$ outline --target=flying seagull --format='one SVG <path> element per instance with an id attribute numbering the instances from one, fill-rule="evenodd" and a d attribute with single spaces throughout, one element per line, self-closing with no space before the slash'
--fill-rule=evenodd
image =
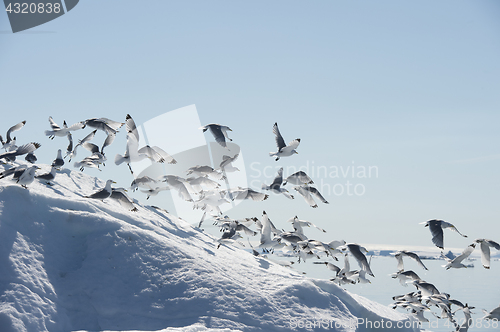
<path id="1" fill-rule="evenodd" d="M 46 130 L 45 133 L 46 136 L 49 136 L 50 139 L 54 139 L 54 137 L 61 137 L 68 136 L 68 134 L 72 131 L 73 131 L 85 128 L 85 123 L 81 122 L 76 123 L 69 127 L 66 125 L 62 128 L 54 122 L 54 121 L 50 115 L 49 118 L 49 122 L 52 130 Z"/>
<path id="2" fill-rule="evenodd" d="M 370 266 L 365 255 L 362 251 L 362 250 L 366 252 L 366 249 L 357 244 L 351 243 L 352 244 L 347 244 L 347 246 L 350 252 L 358 262 L 359 266 L 364 270 L 370 275 L 373 277 L 375 277 L 373 273 L 370 268 Z"/>
<path id="3" fill-rule="evenodd" d="M 23 121 L 9 128 L 6 134 L 6 141 L 4 141 L 2 136 L 0 134 L 0 142 L 2 143 L 3 147 L 6 151 L 10 149 L 11 147 L 15 146 L 16 141 L 16 137 L 12 138 L 11 137 L 12 132 L 19 130 L 25 125 L 26 121 Z"/>
<path id="4" fill-rule="evenodd" d="M 314 183 L 312 179 L 304 172 L 302 171 L 298 171 L 289 176 L 284 180 L 283 185 L 285 185 L 289 183 L 296 185 L 307 185 L 312 184 Z"/>
<path id="5" fill-rule="evenodd" d="M 281 167 L 278 171 L 277 175 L 274 180 L 272 184 L 268 186 L 269 185 L 262 184 L 262 189 L 264 190 L 268 190 L 274 193 L 278 194 L 282 194 L 286 197 L 290 199 L 294 199 L 294 196 L 289 194 L 287 189 L 286 189 L 282 187 L 283 171 L 283 167 Z"/>
<path id="6" fill-rule="evenodd" d="M 96 129 L 86 136 L 81 140 L 79 140 L 79 143 L 75 145 L 72 151 L 68 151 L 65 157 L 69 156 L 69 161 L 71 161 L 71 159 L 77 155 L 77 148 L 87 142 L 93 139 L 97 131 L 97 129 Z"/>
<path id="7" fill-rule="evenodd" d="M 300 186 L 296 186 L 292 188 L 296 190 L 297 191 L 303 196 L 305 200 L 311 207 L 316 208 L 318 207 L 311 194 L 312 194 L 321 201 L 326 204 L 330 204 L 329 203 L 321 194 L 315 187 L 312 187 L 307 185 L 304 185 Z"/>
<path id="8" fill-rule="evenodd" d="M 472 252 L 473 252 L 475 248 L 475 244 L 472 244 L 465 248 L 461 255 L 458 256 L 453 259 L 451 259 L 447 257 L 441 253 L 441 255 L 447 262 L 447 264 L 442 266 L 445 267 L 447 271 L 451 268 L 467 268 L 467 266 L 462 263 L 463 260 L 469 257 Z"/>
<path id="9" fill-rule="evenodd" d="M 203 130 L 203 132 L 207 132 L 208 128 L 213 135 L 217 143 L 218 143 L 223 147 L 227 148 L 226 139 L 226 138 L 231 141 L 233 140 L 228 137 L 227 131 L 232 131 L 229 127 L 218 124 L 209 124 L 199 128 Z"/>
<path id="10" fill-rule="evenodd" d="M 112 192 L 111 184 L 116 183 L 115 181 L 111 180 L 107 180 L 105 187 L 88 196 L 83 196 L 86 198 L 98 199 L 104 201 L 104 199 L 105 199 L 111 196 Z"/>
<path id="11" fill-rule="evenodd" d="M 480 244 L 481 254 L 481 258 L 482 264 L 484 268 L 489 269 L 490 267 L 490 247 L 492 247 L 496 249 L 496 250 L 500 250 L 500 244 L 494 241 L 486 239 L 476 239 L 475 242 Z"/>
<path id="12" fill-rule="evenodd" d="M 277 123 L 275 123 L 273 127 L 273 133 L 274 133 L 276 137 L 275 138 L 278 149 L 278 151 L 276 152 L 271 152 L 268 154 L 272 157 L 276 157 L 275 161 L 277 161 L 282 157 L 290 156 L 294 154 L 298 154 L 298 153 L 295 149 L 299 146 L 300 142 L 300 138 L 296 139 L 292 141 L 287 145 L 279 131 Z"/>
<path id="13" fill-rule="evenodd" d="M 151 147 L 147 145 L 138 150 L 139 134 L 136 125 L 131 116 L 128 113 L 126 117 L 127 141 L 126 150 L 124 155 L 117 154 L 115 157 L 115 164 L 119 165 L 125 162 L 133 175 L 133 172 L 130 163 L 140 161 L 146 158 L 158 163 L 162 163 L 166 162 L 170 164 L 174 164 L 178 162 L 171 156 L 160 148 L 156 146 Z"/>
<path id="14" fill-rule="evenodd" d="M 458 230 L 453 224 L 446 222 L 442 220 L 438 220 L 434 219 L 435 220 L 430 220 L 422 223 L 420 224 L 425 224 L 425 227 L 429 227 L 431 233 L 433 237 L 432 238 L 432 242 L 439 248 L 444 249 L 444 245 L 443 230 L 445 228 L 450 228 L 450 229 L 455 231 L 459 234 L 464 237 L 468 237 L 467 236 L 462 234 Z"/>
<path id="15" fill-rule="evenodd" d="M 419 256 L 415 253 L 404 250 L 400 250 L 402 251 L 397 251 L 394 255 L 398 263 L 397 268 L 400 271 L 404 271 L 403 259 L 403 255 L 411 258 L 415 260 L 423 269 L 428 270 L 421 260 Z"/>

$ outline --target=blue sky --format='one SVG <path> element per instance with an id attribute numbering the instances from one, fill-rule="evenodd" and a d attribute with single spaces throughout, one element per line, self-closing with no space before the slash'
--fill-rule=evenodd
<path id="1" fill-rule="evenodd" d="M 140 124 L 169 111 L 195 104 L 202 124 L 221 123 L 233 128 L 231 136 L 242 149 L 250 182 L 255 179 L 255 168 L 285 166 L 363 167 L 376 166 L 378 177 L 316 178 L 325 186 L 360 184 L 366 189 L 363 195 L 325 195 L 331 203 L 312 210 L 301 198 L 290 202 L 285 197 L 274 197 L 263 203 L 244 202 L 229 213 L 233 217 L 260 216 L 264 208 L 275 223 L 284 225 L 285 220 L 295 215 L 321 225 L 329 231 L 325 236 L 311 231 L 311 237 L 342 238 L 349 242 L 431 245 L 430 233 L 417 223 L 436 218 L 447 220 L 473 238 L 500 236 L 498 199 L 500 151 L 498 126 L 500 122 L 500 4 L 496 1 L 428 1 L 412 2 L 390 1 L 272 1 L 88 1 L 82 1 L 69 13 L 53 21 L 24 32 L 11 34 L 5 11 L 0 14 L 0 96 L 3 120 L 0 131 L 4 132 L 12 125 L 26 119 L 28 125 L 16 135 L 24 141 L 40 141 L 43 145 L 38 154 L 41 163 L 50 163 L 58 148 L 66 148 L 65 140 L 51 142 L 43 135 L 49 114 L 60 124 L 64 118 L 70 124 L 93 116 L 123 120 L 128 112 Z M 275 149 L 272 126 L 277 121 L 285 140 L 302 139 L 298 155 L 275 162 L 267 154 Z M 471 242 L 449 232 L 445 239 L 446 246 L 463 248 Z M 108 160 L 124 151 L 125 137 L 123 130 L 108 153 Z M 120 185 L 125 186 L 132 180 L 124 164 L 119 170 Z M 86 173 L 103 177 L 117 170 L 111 161 L 104 172 L 90 170 Z"/>

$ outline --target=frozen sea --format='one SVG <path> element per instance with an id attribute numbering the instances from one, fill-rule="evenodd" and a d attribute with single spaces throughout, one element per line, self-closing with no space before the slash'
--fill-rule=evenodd
<path id="1" fill-rule="evenodd" d="M 469 328 L 470 332 L 500 331 L 500 325 L 487 327 L 487 322 L 482 320 L 483 314 L 482 309 L 491 310 L 500 304 L 500 262 L 492 258 L 490 270 L 484 269 L 481 264 L 480 259 L 466 262 L 474 264 L 474 268 L 446 270 L 442 267 L 444 260 L 423 260 L 429 270 L 425 271 L 412 260 L 404 259 L 405 270 L 413 270 L 424 280 L 435 285 L 440 292 L 450 294 L 452 298 L 475 307 L 472 317 L 475 325 Z M 396 272 L 396 261 L 393 257 L 379 256 L 372 256 L 371 268 L 376 278 L 370 278 L 371 284 L 344 285 L 344 288 L 351 292 L 388 306 L 393 303 L 392 296 L 400 295 L 417 290 L 413 285 L 405 287 L 401 285 L 397 279 L 390 278 L 389 274 Z M 308 276 L 313 278 L 330 279 L 334 274 L 323 265 L 312 264 L 313 260 L 308 261 L 294 266 L 299 270 L 306 272 Z M 429 323 L 422 323 L 422 329 L 438 332 L 453 331 L 453 326 L 443 319 L 438 319 L 430 313 L 426 313 L 425 317 L 429 319 Z M 455 317 L 460 324 L 463 320 L 463 315 L 460 310 Z M 351 262 L 351 268 L 358 269 L 357 262 Z M 404 309 L 399 308 L 395 309 L 404 313 Z M 340 262 L 340 267 L 344 264 Z"/>

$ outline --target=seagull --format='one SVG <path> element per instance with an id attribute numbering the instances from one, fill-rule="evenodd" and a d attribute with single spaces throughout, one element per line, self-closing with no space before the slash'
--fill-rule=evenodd
<path id="1" fill-rule="evenodd" d="M 113 199 L 117 200 L 120 204 L 121 205 L 127 209 L 127 210 L 135 212 L 139 210 L 137 208 L 133 203 L 133 202 L 130 198 L 126 193 L 127 190 L 123 188 L 112 188 L 112 192 L 111 193 L 110 198 Z"/>
<path id="2" fill-rule="evenodd" d="M 59 149 L 57 155 L 56 159 L 52 162 L 51 166 L 60 168 L 61 167 L 64 165 L 64 161 L 62 157 L 62 154 L 61 149 Z"/>
<path id="3" fill-rule="evenodd" d="M 421 280 L 414 280 L 412 282 L 421 293 L 422 297 L 429 297 L 436 294 L 440 294 L 440 293 L 434 285 Z"/>
<path id="4" fill-rule="evenodd" d="M 268 250 L 268 248 L 272 248 L 280 244 L 277 240 L 271 238 L 271 223 L 265 211 L 263 211 L 261 234 L 259 248 L 262 248 Z"/>
<path id="5" fill-rule="evenodd" d="M 312 184 L 314 183 L 312 179 L 304 172 L 302 171 L 298 171 L 289 176 L 284 180 L 283 185 L 285 185 L 289 183 L 301 186 L 301 185 L 305 185 Z"/>
<path id="6" fill-rule="evenodd" d="M 195 193 L 201 193 L 205 190 L 210 191 L 210 190 L 214 190 L 220 187 L 219 183 L 206 177 L 202 176 L 198 177 L 190 177 L 186 179 L 186 180 Z"/>
<path id="7" fill-rule="evenodd" d="M 271 152 L 268 154 L 272 157 L 276 157 L 275 161 L 277 161 L 282 157 L 290 156 L 294 154 L 298 154 L 298 153 L 295 149 L 299 146 L 300 142 L 300 139 L 296 139 L 292 141 L 287 145 L 286 145 L 284 140 L 279 131 L 277 123 L 275 123 L 273 127 L 273 132 L 276 136 L 275 138 L 278 149 L 278 151 L 276 152 Z"/>
<path id="8" fill-rule="evenodd" d="M 191 189 L 189 184 L 186 179 L 183 178 L 178 176 L 172 175 L 165 175 L 161 177 L 161 178 L 163 182 L 167 182 L 169 186 L 178 192 L 179 197 L 186 201 L 193 202 L 193 200 L 189 192 L 194 190 Z"/>
<path id="9" fill-rule="evenodd" d="M 467 332 L 469 328 L 470 327 L 474 324 L 474 320 L 472 320 L 470 310 L 476 308 L 474 307 L 470 307 L 466 304 L 464 308 L 462 310 L 464 314 L 464 320 L 462 324 L 458 328 L 457 326 L 456 332 Z"/>
<path id="10" fill-rule="evenodd" d="M 19 130 L 25 125 L 26 121 L 23 121 L 11 127 L 7 132 L 6 137 L 6 141 L 4 141 L 2 136 L 0 134 L 0 142 L 2 143 L 3 147 L 6 151 L 10 149 L 11 147 L 15 146 L 16 141 L 16 137 L 12 138 L 11 137 L 12 132 Z"/>
<path id="11" fill-rule="evenodd" d="M 450 259 L 441 253 L 441 255 L 447 262 L 447 264 L 442 266 L 445 267 L 447 271 L 451 268 L 467 268 L 467 266 L 463 264 L 462 263 L 463 260 L 469 257 L 472 252 L 473 252 L 475 248 L 475 244 L 474 243 L 465 248 L 461 255 L 458 256 L 453 259 Z"/>
<path id="12" fill-rule="evenodd" d="M 403 259 L 403 255 L 411 258 L 415 260 L 423 269 L 428 270 L 421 260 L 419 256 L 415 253 L 404 250 L 400 250 L 402 251 L 397 251 L 394 255 L 395 259 L 396 258 L 398 263 L 397 268 L 400 271 L 404 271 Z"/>
<path id="13" fill-rule="evenodd" d="M 53 130 L 46 130 L 45 133 L 46 136 L 49 136 L 50 139 L 54 139 L 54 137 L 61 137 L 68 136 L 68 134 L 72 131 L 74 131 L 85 128 L 85 124 L 84 122 L 80 122 L 76 123 L 69 127 L 66 125 L 62 128 L 54 122 L 53 118 L 49 115 L 49 122 L 52 129 Z"/>
<path id="14" fill-rule="evenodd" d="M 267 194 L 261 193 L 249 188 L 245 188 L 239 187 L 235 189 L 230 189 L 229 192 L 233 198 L 233 200 L 240 200 L 251 199 L 254 201 L 261 201 L 265 200 L 270 196 Z"/>
<path id="15" fill-rule="evenodd" d="M 40 167 L 33 165 L 25 170 L 19 178 L 18 177 L 17 183 L 21 185 L 23 188 L 27 189 L 27 185 L 30 184 L 34 181 L 35 173 L 37 169 L 40 169 Z"/>
<path id="16" fill-rule="evenodd" d="M 77 148 L 83 144 L 93 139 L 97 131 L 97 129 L 93 131 L 81 140 L 79 140 L 79 143 L 73 147 L 72 151 L 68 151 L 65 157 L 69 156 L 69 161 L 71 161 L 71 159 L 77 155 Z"/>
<path id="17" fill-rule="evenodd" d="M 217 143 L 219 143 L 222 147 L 227 148 L 226 139 L 226 138 L 231 141 L 233 140 L 228 137 L 227 131 L 232 131 L 229 127 L 218 124 L 209 124 L 199 128 L 203 130 L 203 132 L 206 132 L 209 128 Z"/>
<path id="18" fill-rule="evenodd" d="M 399 279 L 400 284 L 406 287 L 408 283 L 410 283 L 413 281 L 417 280 L 421 280 L 421 279 L 415 272 L 410 270 L 406 271 L 401 270 L 397 272 L 390 275 L 391 277 L 395 279 Z"/>
<path id="19" fill-rule="evenodd" d="M 298 226 L 303 227 L 314 227 L 323 232 L 326 233 L 326 230 L 323 229 L 317 226 L 311 222 L 304 220 L 299 220 L 297 216 L 295 216 L 295 217 L 288 220 L 288 222 L 292 222 L 295 228 L 296 227 Z M 343 244 L 345 244 L 344 242 Z"/>
<path id="20" fill-rule="evenodd" d="M 347 244 L 347 246 L 350 252 L 358 262 L 358 263 L 362 269 L 366 271 L 367 273 L 373 277 L 375 277 L 373 273 L 370 268 L 369 264 L 362 250 L 366 251 L 366 249 L 357 244 L 351 243 L 352 244 Z"/>
<path id="21" fill-rule="evenodd" d="M 476 243 L 480 243 L 481 254 L 481 258 L 482 264 L 484 268 L 489 269 L 490 267 L 490 249 L 488 248 L 492 247 L 496 249 L 496 250 L 500 250 L 500 244 L 494 241 L 486 239 L 476 239 L 475 241 Z"/>
<path id="22" fill-rule="evenodd" d="M 305 200 L 311 207 L 316 208 L 318 207 L 311 194 L 315 196 L 325 204 L 329 204 L 329 203 L 321 194 L 315 187 L 313 187 L 306 185 L 302 185 L 300 186 L 296 186 L 292 188 L 297 191 L 303 196 Z"/>
<path id="23" fill-rule="evenodd" d="M 215 178 L 219 180 L 225 180 L 226 176 L 218 172 L 213 168 L 209 166 L 204 165 L 204 166 L 197 165 L 197 166 L 190 167 L 187 171 L 187 175 L 192 175 L 198 177 L 203 177 L 210 176 Z"/>
<path id="24" fill-rule="evenodd" d="M 464 237 L 468 237 L 459 232 L 453 224 L 446 222 L 442 220 L 438 220 L 434 219 L 435 220 L 430 220 L 422 223 L 420 224 L 425 224 L 425 228 L 426 227 L 428 226 L 430 230 L 433 237 L 432 238 L 432 242 L 439 248 L 444 249 L 443 229 L 446 228 L 450 228 L 450 229 L 455 231 L 459 234 Z"/>
<path id="25" fill-rule="evenodd" d="M 484 309 L 482 310 L 485 315 L 482 319 L 489 320 L 494 320 L 496 319 L 497 321 L 500 320 L 500 306 L 497 307 L 493 309 L 489 312 L 488 311 Z"/>
<path id="26" fill-rule="evenodd" d="M 222 156 L 222 161 L 219 166 L 219 170 L 220 169 L 224 172 L 232 172 L 239 171 L 239 169 L 238 168 L 233 166 L 232 163 L 233 162 L 238 158 L 239 154 L 237 154 L 232 157 L 225 155 Z"/>
<path id="27" fill-rule="evenodd" d="M 51 181 L 54 180 L 54 179 L 56 175 L 56 167 L 54 166 L 52 166 L 50 172 L 45 174 L 37 175 L 36 178 L 39 179 L 46 181 L 47 184 L 51 185 Z"/>
<path id="28" fill-rule="evenodd" d="M 33 164 L 37 161 L 37 157 L 35 156 L 33 152 L 28 153 L 25 157 L 25 160 L 30 163 Z"/>
<path id="29" fill-rule="evenodd" d="M 170 187 L 166 186 L 157 186 L 147 189 L 140 189 L 140 191 L 147 194 L 146 200 L 147 198 L 147 200 L 152 196 L 156 196 L 159 192 L 163 191 L 170 190 Z"/>
<path id="30" fill-rule="evenodd" d="M 164 163 L 165 161 L 170 164 L 174 164 L 178 162 L 171 156 L 160 148 L 156 146 L 151 147 L 147 145 L 138 150 L 139 134 L 136 126 L 131 116 L 128 113 L 126 117 L 127 141 L 126 150 L 124 155 L 117 154 L 115 157 L 115 164 L 119 165 L 125 161 L 133 175 L 133 171 L 129 163 L 141 161 L 146 158 L 158 163 Z"/>
<path id="31" fill-rule="evenodd" d="M 13 175 L 13 179 L 16 180 L 26 171 L 27 167 L 26 165 L 22 165 L 15 167 L 5 170 L 4 171 L 0 173 L 0 179 L 2 179 L 8 176 Z"/>
<path id="32" fill-rule="evenodd" d="M 116 183 L 116 182 L 112 180 L 107 180 L 107 181 L 104 188 L 99 190 L 92 194 L 88 196 L 83 196 L 86 198 L 98 199 L 104 201 L 104 199 L 105 199 L 111 196 L 112 192 L 111 184 Z"/>
<path id="33" fill-rule="evenodd" d="M 107 135 L 113 134 L 117 134 L 118 130 L 124 123 L 119 122 L 111 120 L 107 118 L 91 118 L 93 119 L 88 119 L 83 122 L 85 125 L 90 127 L 95 128 L 98 130 L 104 131 Z"/>
<path id="34" fill-rule="evenodd" d="M 157 187 L 157 185 L 158 181 L 149 177 L 150 176 L 144 176 L 136 178 L 132 181 L 130 189 L 132 189 L 132 191 L 136 191 L 139 187 L 143 188 L 147 188 L 151 189 L 152 188 Z"/>
<path id="35" fill-rule="evenodd" d="M 268 186 L 264 184 L 262 184 L 262 189 L 265 190 L 269 190 L 276 194 L 282 194 L 286 197 L 290 199 L 294 199 L 293 195 L 290 195 L 286 189 L 281 186 L 282 184 L 283 167 L 281 167 L 278 171 L 277 175 L 274 180 L 272 184 Z"/>
<path id="36" fill-rule="evenodd" d="M 0 159 L 4 158 L 8 160 L 9 161 L 15 161 L 16 157 L 17 156 L 26 154 L 34 151 L 39 148 L 41 144 L 33 142 L 22 145 L 16 149 L 17 150 L 7 152 L 0 154 Z"/>
<path id="37" fill-rule="evenodd" d="M 217 250 L 221 245 L 223 243 L 225 243 L 232 242 L 237 239 L 243 237 L 238 233 L 236 231 L 237 225 L 235 221 L 232 221 L 229 226 L 227 230 L 223 233 L 221 237 L 218 241 L 219 243 L 217 247 Z"/>

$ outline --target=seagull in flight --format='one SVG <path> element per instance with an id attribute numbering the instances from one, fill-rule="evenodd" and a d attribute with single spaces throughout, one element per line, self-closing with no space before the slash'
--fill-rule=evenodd
<path id="1" fill-rule="evenodd" d="M 312 184 L 314 183 L 312 179 L 304 172 L 302 171 L 298 171 L 289 176 L 284 180 L 283 185 L 285 185 L 288 183 L 301 186 L 302 185 L 307 185 Z"/>
<path id="2" fill-rule="evenodd" d="M 484 268 L 489 269 L 490 267 L 490 247 L 497 249 L 495 250 L 500 250 L 500 244 L 494 241 L 486 239 L 476 239 L 475 242 L 480 244 L 481 254 L 481 258 L 482 264 Z"/>
<path id="3" fill-rule="evenodd" d="M 397 251 L 394 255 L 398 263 L 397 268 L 400 271 L 404 271 L 403 259 L 403 255 L 411 258 L 415 260 L 424 270 L 428 270 L 421 260 L 419 256 L 415 253 L 409 251 L 403 250 L 399 251 Z"/>
<path id="4" fill-rule="evenodd" d="M 286 197 L 290 199 L 294 199 L 294 196 L 289 194 L 287 189 L 286 189 L 282 187 L 283 173 L 283 167 L 281 167 L 278 171 L 277 175 L 274 180 L 272 184 L 268 186 L 269 185 L 262 184 L 262 189 L 265 190 L 269 190 L 277 194 L 282 194 Z"/>
<path id="5" fill-rule="evenodd" d="M 2 136 L 0 134 L 0 141 L 2 144 L 3 149 L 8 150 L 12 147 L 14 147 L 16 143 L 16 137 L 12 138 L 11 139 L 11 134 L 15 131 L 19 130 L 25 125 L 26 121 L 23 121 L 9 128 L 6 134 L 6 141 L 4 141 Z"/>
<path id="6" fill-rule="evenodd" d="M 278 151 L 276 152 L 271 152 L 268 154 L 272 157 L 276 157 L 275 161 L 279 161 L 280 157 L 285 157 L 290 156 L 294 154 L 298 154 L 298 153 L 295 149 L 299 146 L 300 142 L 300 138 L 296 139 L 292 141 L 287 145 L 284 140 L 278 128 L 278 126 L 276 122 L 273 127 L 273 133 L 274 133 L 276 137 L 275 138 L 278 149 Z"/>
<path id="7" fill-rule="evenodd" d="M 39 148 L 41 144 L 33 142 L 31 142 L 23 145 L 12 151 L 7 152 L 0 154 L 0 159 L 4 158 L 9 161 L 15 161 L 16 157 L 17 156 L 26 154 L 34 151 Z"/>
<path id="8" fill-rule="evenodd" d="M 467 266 L 462 263 L 462 261 L 469 257 L 472 252 L 474 251 L 475 247 L 475 243 L 474 243 L 465 248 L 461 255 L 458 256 L 453 259 L 446 257 L 442 252 L 441 255 L 447 262 L 447 264 L 442 266 L 445 267 L 447 271 L 451 268 L 467 268 Z"/>
<path id="9" fill-rule="evenodd" d="M 358 263 L 362 269 L 366 271 L 366 273 L 367 273 L 373 277 L 375 277 L 373 273 L 370 268 L 370 266 L 365 255 L 362 251 L 368 252 L 367 251 L 367 250 L 359 245 L 358 244 L 350 243 L 351 244 L 347 244 L 349 251 L 358 262 Z"/>
<path id="10" fill-rule="evenodd" d="M 312 194 L 321 201 L 326 204 L 330 204 L 329 203 L 321 194 L 315 187 L 313 187 L 306 185 L 302 185 L 300 186 L 296 186 L 292 188 L 297 191 L 302 195 L 305 200 L 311 207 L 316 208 L 318 207 L 311 194 Z"/>
<path id="11" fill-rule="evenodd" d="M 444 249 L 444 244 L 443 229 L 448 228 L 452 230 L 453 230 L 459 234 L 464 237 L 468 237 L 467 236 L 459 232 L 457 228 L 452 224 L 442 220 L 438 220 L 434 219 L 435 220 L 430 220 L 422 223 L 420 224 L 425 224 L 425 227 L 429 227 L 431 233 L 433 237 L 432 236 L 432 241 L 438 248 L 443 249 Z"/>
<path id="12" fill-rule="evenodd" d="M 230 140 L 228 141 L 232 141 L 233 140 L 228 137 L 227 131 L 233 131 L 228 127 L 223 125 L 217 124 L 209 124 L 199 128 L 203 130 L 205 133 L 208 129 L 212 133 L 217 143 L 219 143 L 222 147 L 227 148 L 226 139 L 226 138 Z"/>

